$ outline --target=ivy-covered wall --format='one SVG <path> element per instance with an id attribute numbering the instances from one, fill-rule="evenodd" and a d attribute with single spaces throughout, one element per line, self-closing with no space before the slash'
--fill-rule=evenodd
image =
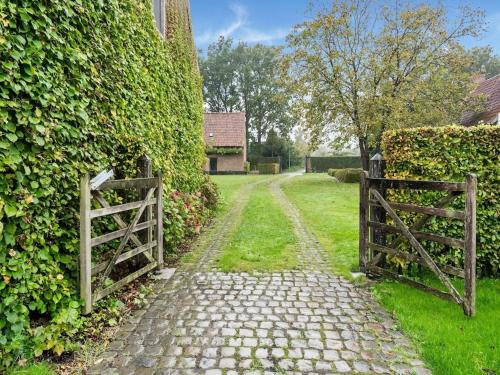
<path id="1" fill-rule="evenodd" d="M 78 178 L 87 171 L 92 175 L 110 166 L 127 176 L 134 176 L 137 157 L 146 152 L 152 159 L 154 170 L 161 170 L 165 175 L 166 190 L 190 194 L 205 189 L 205 178 L 201 172 L 205 156 L 202 135 L 202 102 L 200 77 L 195 62 L 192 37 L 184 27 L 172 28 L 174 20 L 185 22 L 181 15 L 169 14 L 169 37 L 166 41 L 156 30 L 150 0 L 5 0 L 0 3 L 0 368 L 20 357 L 28 357 L 49 350 L 59 353 L 67 348 L 69 337 L 81 326 L 80 307 L 76 284 L 76 262 L 79 250 L 78 213 Z M 186 232 L 181 228 L 169 235 L 173 244 Z"/>
<path id="2" fill-rule="evenodd" d="M 465 177 L 468 172 L 476 173 L 478 181 L 477 204 L 477 266 L 479 275 L 499 277 L 500 271 L 500 237 L 498 233 L 500 210 L 500 199 L 498 186 L 500 182 L 500 126 L 483 125 L 472 127 L 453 126 L 432 128 L 426 127 L 385 132 L 383 139 L 384 158 L 386 159 L 386 178 L 423 179 L 449 181 L 465 181 Z M 459 221 L 436 217 L 423 229 L 430 232 L 461 239 L 464 237 L 463 223 Z M 459 267 L 463 266 L 463 250 L 456 248 L 452 248 L 433 242 L 428 242 L 427 247 L 440 263 L 455 265 Z M 434 192 L 428 193 L 411 194 L 412 202 L 431 206 L 438 198 Z M 391 192 L 392 198 L 404 201 L 410 193 L 400 190 Z M 455 200 L 451 207 L 464 210 L 464 196 Z"/>

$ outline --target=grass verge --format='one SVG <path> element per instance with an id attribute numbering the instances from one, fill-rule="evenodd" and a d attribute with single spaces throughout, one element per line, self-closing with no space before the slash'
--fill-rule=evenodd
<path id="1" fill-rule="evenodd" d="M 292 203 L 297 207 L 305 223 L 318 239 L 323 248 L 327 250 L 329 256 L 328 260 L 335 272 L 350 278 L 350 271 L 357 269 L 358 265 L 358 204 L 359 188 L 357 184 L 346 184 L 338 183 L 332 178 L 325 174 L 307 174 L 292 178 L 283 184 L 283 190 Z"/>
<path id="2" fill-rule="evenodd" d="M 248 204 L 245 208 L 239 225 L 224 248 L 218 260 L 219 267 L 225 272 L 254 271 L 269 272 L 296 268 L 298 264 L 297 253 L 297 242 L 293 232 L 292 224 L 279 205 L 272 196 L 266 184 L 261 184 L 252 190 Z"/>

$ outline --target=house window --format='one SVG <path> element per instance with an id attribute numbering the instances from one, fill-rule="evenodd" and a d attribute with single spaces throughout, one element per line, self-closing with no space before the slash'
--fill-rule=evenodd
<path id="1" fill-rule="evenodd" d="M 153 0 L 153 12 L 155 19 L 157 28 L 160 34 L 163 36 L 165 35 L 165 28 L 166 24 L 165 15 L 166 17 L 165 10 L 165 1 L 167 0 Z"/>

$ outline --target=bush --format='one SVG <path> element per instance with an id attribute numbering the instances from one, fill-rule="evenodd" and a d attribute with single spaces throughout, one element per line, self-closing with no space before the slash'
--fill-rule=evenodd
<path id="1" fill-rule="evenodd" d="M 260 163 L 256 166 L 259 172 L 259 174 L 279 174 L 280 172 L 280 164 L 276 163 Z"/>
<path id="2" fill-rule="evenodd" d="M 360 181 L 360 174 L 362 170 L 363 169 L 350 168 L 346 168 L 348 169 L 329 169 L 328 172 L 329 175 L 336 178 L 339 182 L 346 183 L 359 183 Z"/>
<path id="3" fill-rule="evenodd" d="M 333 157 L 306 157 L 306 172 L 323 173 L 328 171 L 328 169 L 361 168 L 361 160 L 360 156 L 335 156 Z"/>
<path id="4" fill-rule="evenodd" d="M 386 132 L 383 138 L 383 147 L 387 165 L 386 176 L 390 178 L 421 179 L 451 181 L 465 181 L 465 177 L 468 172 L 476 173 L 478 180 L 477 209 L 477 266 L 480 274 L 498 276 L 500 264 L 500 238 L 498 231 L 500 204 L 498 193 L 498 184 L 500 180 L 500 127 L 483 125 L 469 128 L 454 126 L 431 128 L 427 127 Z M 424 230 L 456 238 L 463 238 L 463 224 L 459 221 L 435 217 Z M 463 251 L 428 241 L 426 246 L 440 262 L 462 267 L 463 263 Z M 411 198 L 416 203 L 431 205 L 440 197 L 439 193 L 415 193 L 411 194 Z M 393 199 L 406 200 L 410 193 L 398 190 L 393 192 Z M 451 207 L 464 210 L 464 201 L 462 197 L 456 199 Z"/>
<path id="5" fill-rule="evenodd" d="M 249 173 L 251 168 L 251 166 L 250 162 L 246 161 L 244 164 L 244 171 L 245 173 Z"/>
<path id="6" fill-rule="evenodd" d="M 165 197 L 171 192 L 183 196 L 171 202 L 165 198 L 165 215 L 185 229 L 171 234 L 169 225 L 165 224 L 167 247 L 177 243 L 188 232 L 196 229 L 206 211 L 199 191 L 205 183 L 201 170 L 203 163 L 201 79 L 193 64 L 195 58 L 190 35 L 169 22 L 170 40 L 166 42 L 157 31 L 153 18 L 150 0 L 10 1 L 0 1 L 0 54 L 2 63 L 0 72 L 0 367 L 10 365 L 15 358 L 39 355 L 47 349 L 59 354 L 69 348 L 71 336 L 82 326 L 76 276 L 79 247 L 78 217 L 79 197 L 78 187 L 79 177 L 86 172 L 93 175 L 112 166 L 119 176 L 136 176 L 136 158 L 145 153 L 152 157 L 153 169 L 162 171 L 165 178 Z"/>

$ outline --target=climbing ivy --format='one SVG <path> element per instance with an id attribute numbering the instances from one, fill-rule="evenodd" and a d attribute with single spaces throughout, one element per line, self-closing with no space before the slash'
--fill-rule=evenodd
<path id="1" fill-rule="evenodd" d="M 59 354 L 71 347 L 71 337 L 83 325 L 76 282 L 76 262 L 79 250 L 78 217 L 78 177 L 87 172 L 92 175 L 110 166 L 127 177 L 135 175 L 136 158 L 146 152 L 152 159 L 154 169 L 164 172 L 167 193 L 176 190 L 195 196 L 206 181 L 200 170 L 205 158 L 202 137 L 202 105 L 200 77 L 194 64 L 192 40 L 184 28 L 170 28 L 167 42 L 157 31 L 153 19 L 150 0 L 5 0 L 0 2 L 0 328 L 0 367 L 10 365 L 16 358 L 33 356 L 49 350 Z"/>

